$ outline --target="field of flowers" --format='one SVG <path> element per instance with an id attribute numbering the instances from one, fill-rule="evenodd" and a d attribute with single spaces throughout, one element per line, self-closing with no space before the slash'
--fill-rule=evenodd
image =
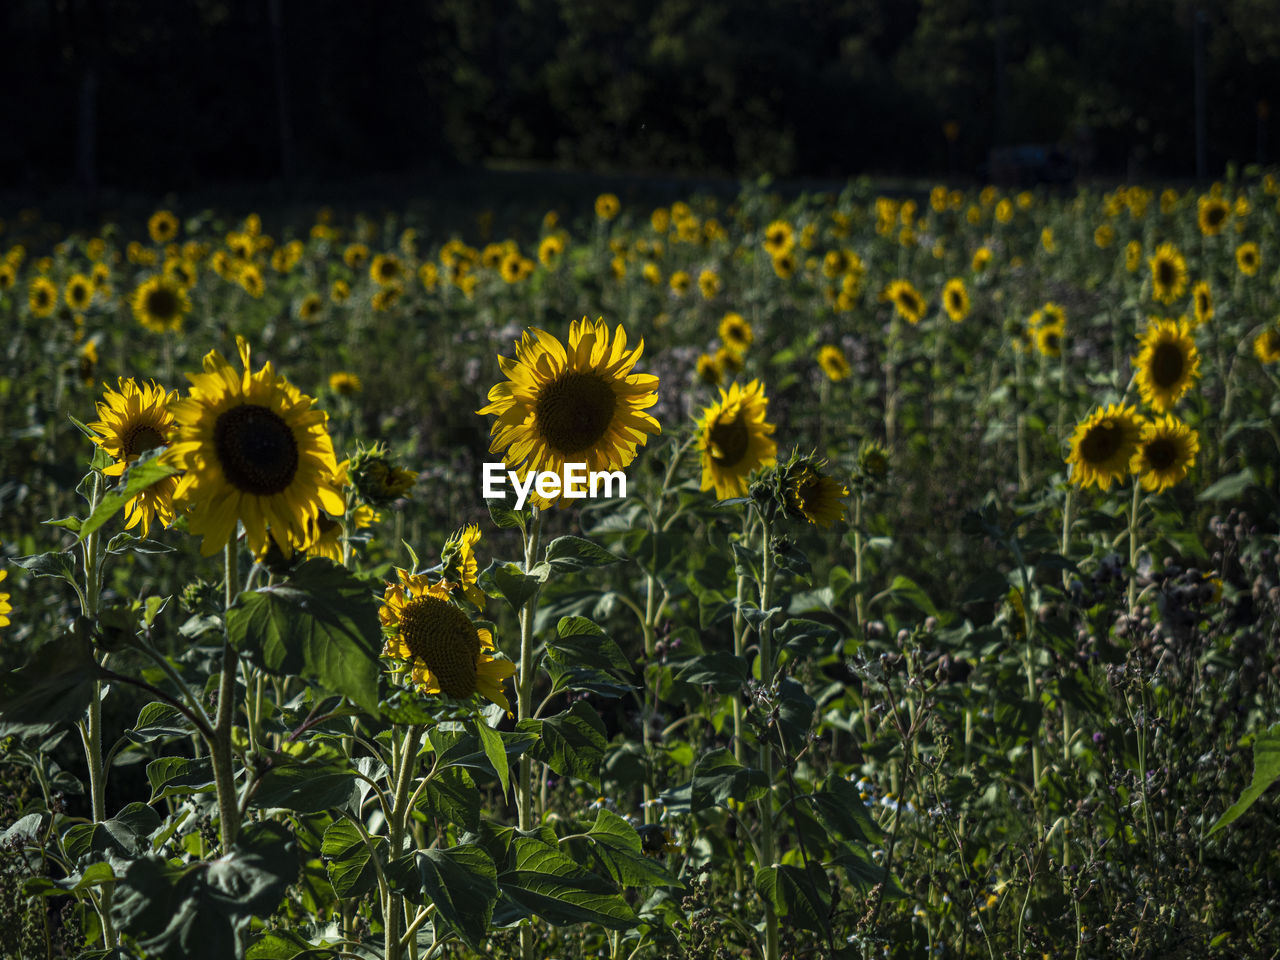
<path id="1" fill-rule="evenodd" d="M 754 187 L 728 203 L 697 195 L 658 208 L 605 193 L 577 210 L 480 212 L 443 234 L 425 212 L 280 214 L 181 209 L 73 234 L 26 210 L 0 232 L 0 312 L 6 332 L 0 382 L 0 957 L 292 960 L 472 958 L 1268 957 L 1280 951 L 1280 835 L 1271 785 L 1280 771 L 1280 187 L 1273 174 L 1187 191 L 1129 186 L 1071 195 L 937 188 L 916 198 L 878 196 L 865 184 L 788 201 Z M 590 496 L 566 496 L 566 464 L 613 477 Z"/>

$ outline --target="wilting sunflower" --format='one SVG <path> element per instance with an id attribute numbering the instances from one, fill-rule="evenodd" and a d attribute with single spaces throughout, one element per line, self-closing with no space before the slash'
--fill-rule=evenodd
<path id="1" fill-rule="evenodd" d="M 1251 277 L 1256 275 L 1260 267 L 1261 261 L 1260 249 L 1255 242 L 1247 242 L 1240 245 L 1236 251 L 1236 259 L 1238 267 L 1241 273 Z"/>
<path id="2" fill-rule="evenodd" d="M 345 371 L 338 371 L 330 375 L 328 381 L 330 389 L 343 396 L 351 396 L 362 391 L 362 382 L 359 376 L 353 373 Z"/>
<path id="3" fill-rule="evenodd" d="M 1253 343 L 1253 349 L 1256 357 L 1264 364 L 1272 364 L 1280 361 L 1280 324 L 1273 324 L 1258 334 Z"/>
<path id="4" fill-rule="evenodd" d="M 166 244 L 172 242 L 177 236 L 179 225 L 177 217 L 171 212 L 167 210 L 158 210 L 148 220 L 148 231 L 153 242 L 157 244 Z"/>
<path id="5" fill-rule="evenodd" d="M 843 516 L 843 508 L 839 500 L 850 493 L 847 487 L 821 472 L 822 463 L 810 460 L 802 460 L 788 467 L 784 490 L 787 512 L 791 515 L 823 528 L 828 528 Z"/>
<path id="6" fill-rule="evenodd" d="M 1144 335 L 1139 338 L 1142 348 L 1138 355 L 1132 362 L 1136 369 L 1137 385 L 1143 401 L 1159 413 L 1166 413 L 1190 388 L 1193 380 L 1199 376 L 1200 358 L 1186 318 L 1168 319 L 1152 318 Z"/>
<path id="7" fill-rule="evenodd" d="M 944 286 L 942 298 L 945 311 L 953 322 L 960 322 L 968 316 L 970 309 L 970 297 L 961 278 L 951 278 Z"/>
<path id="8" fill-rule="evenodd" d="M 478 566 L 474 548 L 481 537 L 479 526 L 470 524 L 446 539 L 441 553 L 442 585 L 456 595 L 460 593 L 476 607 L 483 609 L 487 597 L 477 584 Z"/>
<path id="9" fill-rule="evenodd" d="M 788 253 L 794 248 L 795 242 L 794 230 L 788 222 L 781 220 L 775 220 L 766 227 L 763 243 L 765 249 L 771 257 L 775 259 Z"/>
<path id="10" fill-rule="evenodd" d="M 1113 481 L 1119 481 L 1129 473 L 1130 463 L 1138 445 L 1144 421 L 1132 405 L 1112 404 L 1104 408 L 1100 407 L 1077 425 L 1070 441 L 1070 452 L 1065 461 L 1072 466 L 1070 480 L 1078 486 L 1085 487 L 1095 484 L 1102 490 L 1107 490 Z"/>
<path id="11" fill-rule="evenodd" d="M 108 476 L 121 476 L 142 453 L 166 445 L 173 435 L 174 419 L 169 407 L 178 397 L 177 391 L 167 391 L 153 383 L 140 385 L 134 380 L 120 378 L 117 390 L 106 388 L 103 401 L 97 404 L 98 420 L 87 425 L 99 435 L 91 439 L 117 461 L 102 472 Z M 140 525 L 142 538 L 147 536 L 153 518 L 157 516 L 166 528 L 174 519 L 173 497 L 178 484 L 178 476 L 169 476 L 145 489 L 126 504 L 126 530 Z"/>
<path id="12" fill-rule="evenodd" d="M 64 290 L 64 298 L 68 307 L 77 312 L 82 312 L 87 309 L 93 298 L 93 282 L 87 275 L 76 273 L 69 279 Z"/>
<path id="13" fill-rule="evenodd" d="M 1211 195 L 1199 197 L 1198 204 L 1198 225 L 1201 232 L 1204 236 L 1213 236 L 1219 234 L 1225 226 L 1230 216 L 1231 210 L 1227 202 L 1220 197 Z"/>
<path id="14" fill-rule="evenodd" d="M 570 325 L 567 349 L 557 338 L 540 329 L 526 330 L 516 344 L 516 359 L 499 357 L 499 365 L 508 379 L 492 387 L 488 394 L 489 404 L 477 411 L 480 415 L 495 414 L 490 452 L 505 455 L 509 470 L 554 472 L 562 475 L 565 462 L 586 464 L 587 471 L 612 471 L 624 469 L 634 459 L 638 446 L 647 443 L 647 435 L 661 433 L 660 425 L 646 410 L 657 402 L 657 376 L 631 372 L 643 353 L 643 341 L 629 351 L 625 329 L 620 324 L 612 335 L 603 318 L 593 322 L 585 318 Z"/>
<path id="15" fill-rule="evenodd" d="M 1194 309 L 1194 324 L 1199 327 L 1213 318 L 1214 310 L 1212 295 L 1207 281 L 1201 281 L 1193 287 L 1192 294 Z"/>
<path id="16" fill-rule="evenodd" d="M 12 607 L 10 601 L 10 594 L 7 592 L 0 592 L 0 627 L 5 627 L 10 625 L 10 621 L 8 614 L 12 612 Z M 8 569 L 0 569 L 0 582 L 4 581 L 8 574 Z"/>
<path id="17" fill-rule="evenodd" d="M 387 586 L 379 616 L 388 636 L 383 654 L 396 662 L 393 671 L 423 694 L 445 694 L 462 700 L 478 693 L 509 711 L 510 705 L 503 691 L 503 681 L 515 673 L 515 666 L 511 661 L 495 659 L 493 638 L 489 630 L 477 627 L 462 609 L 451 601 L 448 587 L 443 583 L 431 584 L 426 575 L 413 575 L 401 569 L 397 571 L 399 582 Z"/>
<path id="18" fill-rule="evenodd" d="M 753 470 L 774 463 L 776 456 L 776 443 L 769 438 L 776 428 L 765 421 L 768 400 L 759 381 L 753 380 L 744 389 L 734 382 L 727 391 L 720 389 L 721 401 L 705 409 L 697 427 L 697 447 L 701 451 L 702 469 L 701 487 L 703 491 L 714 489 L 718 498 L 723 499 L 745 495 L 747 488 L 746 479 Z"/>
<path id="19" fill-rule="evenodd" d="M 1166 415 L 1147 422 L 1143 425 L 1137 449 L 1131 459 L 1130 470 L 1138 476 L 1143 488 L 1149 492 L 1160 493 L 1184 479 L 1190 467 L 1194 465 L 1199 448 L 1198 434 L 1186 424 L 1172 415 Z"/>
<path id="20" fill-rule="evenodd" d="M 719 338 L 726 347 L 739 353 L 745 352 L 754 343 L 754 334 L 751 325 L 739 313 L 730 312 L 725 314 L 719 325 L 718 332 Z"/>
<path id="21" fill-rule="evenodd" d="M 820 368 L 832 382 L 839 382 L 851 376 L 851 367 L 839 347 L 832 345 L 825 345 L 818 350 L 817 361 Z"/>
<path id="22" fill-rule="evenodd" d="M 927 305 L 924 299 L 908 280 L 898 279 L 890 282 L 882 291 L 880 299 L 886 302 L 892 302 L 899 316 L 913 324 L 918 324 L 923 317 Z"/>
<path id="23" fill-rule="evenodd" d="M 184 289 L 163 276 L 155 276 L 143 282 L 130 296 L 130 302 L 134 316 L 143 327 L 158 333 L 181 330 L 184 315 L 191 310 L 191 303 Z"/>
<path id="24" fill-rule="evenodd" d="M 28 303 L 32 317 L 47 318 L 53 313 L 57 305 L 58 297 L 57 287 L 50 280 L 40 275 L 32 280 L 28 289 Z"/>
<path id="25" fill-rule="evenodd" d="M 1188 275 L 1184 257 L 1173 244 L 1165 243 L 1159 245 L 1149 262 L 1152 276 L 1154 298 L 1166 304 L 1172 303 L 1182 296 L 1186 289 Z"/>
<path id="26" fill-rule="evenodd" d="M 191 532 L 203 536 L 202 553 L 208 556 L 225 546 L 235 533 L 237 521 L 243 523 L 249 548 L 259 556 L 268 549 L 268 535 L 285 555 L 306 545 L 320 510 L 340 516 L 346 508 L 336 477 L 338 471 L 324 412 L 313 408 L 313 399 L 300 393 L 267 363 L 256 374 L 250 371 L 250 347 L 243 338 L 236 338 L 243 372 L 238 374 L 216 349 L 205 356 L 202 373 L 187 375 L 191 385 L 187 397 L 170 405 L 176 428 L 164 460 L 185 471 L 175 492 L 175 501 L 188 513 Z"/>

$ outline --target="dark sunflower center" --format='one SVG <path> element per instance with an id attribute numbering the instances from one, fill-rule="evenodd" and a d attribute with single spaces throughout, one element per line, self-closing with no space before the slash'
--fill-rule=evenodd
<path id="1" fill-rule="evenodd" d="M 37 291 L 35 299 L 38 306 L 42 308 L 47 307 L 51 300 L 50 295 L 46 289 L 41 288 Z"/>
<path id="2" fill-rule="evenodd" d="M 1208 208 L 1206 212 L 1206 223 L 1211 227 L 1218 227 L 1223 221 L 1226 214 L 1226 208 L 1217 205 L 1213 205 Z"/>
<path id="3" fill-rule="evenodd" d="M 1177 343 L 1165 342 L 1157 345 L 1153 351 L 1149 369 L 1152 381 L 1159 387 L 1167 389 L 1177 384 L 1182 377 L 1186 363 L 1182 348 Z"/>
<path id="4" fill-rule="evenodd" d="M 914 314 L 920 312 L 920 307 L 919 302 L 915 296 L 908 292 L 904 292 L 899 295 L 899 304 L 902 310 L 909 314 Z"/>
<path id="5" fill-rule="evenodd" d="M 1081 458 L 1086 464 L 1095 465 L 1105 463 L 1117 453 L 1121 445 L 1123 434 L 1118 424 L 1110 420 L 1105 420 L 1088 430 L 1080 445 Z"/>
<path id="6" fill-rule="evenodd" d="M 124 435 L 123 452 L 127 458 L 131 458 L 149 450 L 162 446 L 166 442 L 164 437 L 152 424 L 142 424 L 134 427 Z"/>
<path id="7" fill-rule="evenodd" d="M 1154 471 L 1164 471 L 1173 467 L 1178 462 L 1178 446 L 1173 440 L 1166 438 L 1157 438 L 1148 442 L 1144 448 L 1144 458 Z"/>
<path id="8" fill-rule="evenodd" d="M 476 628 L 460 610 L 446 601 L 433 597 L 423 597 L 407 602 L 400 615 L 401 638 L 410 652 L 424 663 L 438 681 L 442 691 L 451 696 L 462 698 L 472 695 L 476 689 L 476 662 L 480 654 L 481 642 Z"/>
<path id="9" fill-rule="evenodd" d="M 1176 266 L 1172 260 L 1163 259 L 1157 262 L 1156 276 L 1158 283 L 1163 287 L 1171 287 L 1176 283 L 1177 277 Z"/>
<path id="10" fill-rule="evenodd" d="M 550 448 L 561 455 L 584 450 L 593 446 L 601 440 L 612 422 L 617 403 L 617 399 L 610 385 L 603 377 L 595 373 L 574 372 L 563 375 L 543 388 L 535 409 L 535 419 L 540 435 Z"/>
<path id="11" fill-rule="evenodd" d="M 297 443 L 289 426 L 278 414 L 264 406 L 252 404 L 241 404 L 219 415 L 214 426 L 214 443 L 217 456 L 229 483 L 243 492 L 263 496 L 281 493 L 289 487 L 298 468 L 299 454 Z"/>
<path id="12" fill-rule="evenodd" d="M 178 299 L 170 289 L 160 287 L 148 293 L 146 301 L 147 312 L 158 319 L 171 319 L 178 311 Z"/>
<path id="13" fill-rule="evenodd" d="M 741 461 L 748 450 L 750 439 L 748 428 L 742 417 L 731 420 L 721 420 L 711 427 L 708 439 L 712 460 L 721 467 L 732 467 Z"/>
<path id="14" fill-rule="evenodd" d="M 74 304 L 79 305 L 88 302 L 88 289 L 84 286 L 80 284 L 76 284 L 71 286 L 71 299 Z"/>
<path id="15" fill-rule="evenodd" d="M 950 305 L 953 311 L 957 311 L 960 309 L 962 304 L 960 296 L 957 292 L 953 291 L 948 294 L 948 296 Z"/>
<path id="16" fill-rule="evenodd" d="M 1060 347 L 1060 338 L 1057 333 L 1052 332 L 1045 334 L 1044 341 L 1046 349 L 1052 352 L 1057 352 Z"/>
<path id="17" fill-rule="evenodd" d="M 1209 306 L 1209 299 L 1207 295 L 1202 293 L 1197 296 L 1197 307 L 1201 313 L 1207 313 Z"/>
<path id="18" fill-rule="evenodd" d="M 1253 266 L 1256 260 L 1256 256 L 1252 250 L 1247 250 L 1242 253 L 1241 259 L 1245 266 L 1249 267 Z"/>

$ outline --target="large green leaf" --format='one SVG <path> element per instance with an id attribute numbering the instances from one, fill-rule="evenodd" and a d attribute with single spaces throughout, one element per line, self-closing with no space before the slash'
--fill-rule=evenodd
<path id="1" fill-rule="evenodd" d="M 695 812 L 732 800 L 743 802 L 755 801 L 767 794 L 769 785 L 763 771 L 745 766 L 739 762 L 729 750 L 722 748 L 705 753 L 694 766 L 691 793 L 691 810 Z"/>
<path id="2" fill-rule="evenodd" d="M 368 586 L 341 567 L 322 557 L 305 561 L 285 583 L 241 593 L 226 615 L 228 637 L 233 645 L 257 665 L 274 675 L 299 676 L 345 696 L 368 712 L 377 716 L 379 663 L 382 642 L 376 602 Z"/>
<path id="3" fill-rule="evenodd" d="M 0 677 L 0 738 L 11 735 L 43 735 L 62 724 L 78 721 L 84 714 L 94 694 L 94 679 L 100 672 L 90 642 L 76 631 L 69 630 L 38 649 L 27 664 L 17 670 Z"/>
<path id="4" fill-rule="evenodd" d="M 504 797 L 509 791 L 509 767 L 508 758 L 502 738 L 498 731 L 489 726 L 483 719 L 477 719 L 476 727 L 481 745 L 488 760 L 497 774 L 502 787 Z"/>
<path id="5" fill-rule="evenodd" d="M 355 824 L 343 817 L 334 821 L 324 832 L 321 852 L 327 863 L 328 874 L 336 895 L 341 898 L 362 896 L 376 886 L 377 877 L 373 859 L 375 855 L 385 864 L 388 841 L 382 837 L 372 837 L 372 849 Z"/>
<path id="6" fill-rule="evenodd" d="M 583 780 L 598 788 L 600 763 L 608 744 L 606 730 L 597 713 L 582 701 L 576 701 L 568 711 L 547 719 L 527 719 L 519 722 L 516 730 L 537 735 L 537 739 L 530 751 L 530 757 L 545 763 L 559 775 Z"/>
<path id="7" fill-rule="evenodd" d="M 481 572 L 477 580 L 478 584 L 486 593 L 505 599 L 515 611 L 519 610 L 545 582 L 550 571 L 545 564 L 536 565 L 531 572 L 526 574 L 520 565 L 510 562 L 502 563 L 494 559 L 485 570 Z"/>
<path id="8" fill-rule="evenodd" d="M 791 865 L 758 868 L 755 875 L 755 888 L 762 898 L 773 905 L 779 916 L 786 918 L 788 926 L 811 930 L 824 935 L 828 932 L 831 907 L 831 888 L 826 874 L 820 864 L 809 863 L 807 870 Z"/>
<path id="9" fill-rule="evenodd" d="M 1276 723 L 1262 733 L 1258 734 L 1254 742 L 1254 769 L 1252 782 L 1233 805 L 1225 811 L 1209 831 L 1210 836 L 1234 821 L 1246 811 L 1280 776 L 1280 723 Z"/>
<path id="10" fill-rule="evenodd" d="M 517 837 L 512 844 L 514 860 L 512 867 L 498 877 L 499 886 L 512 900 L 554 925 L 581 923 L 595 923 L 611 929 L 626 929 L 638 923 L 635 913 L 622 897 L 611 890 L 606 881 L 585 869 L 554 846 L 534 837 Z"/>
<path id="11" fill-rule="evenodd" d="M 557 624 L 555 638 L 548 639 L 546 646 L 548 657 L 556 663 L 570 667 L 591 667 L 625 678 L 630 676 L 634 670 L 632 663 L 613 640 L 596 624 L 588 618 L 579 616 L 568 616 L 560 619 Z"/>
<path id="12" fill-rule="evenodd" d="M 487 934 L 498 894 L 497 871 L 492 859 L 479 845 L 463 844 L 451 848 L 421 850 L 409 854 L 394 865 L 392 882 L 411 902 L 435 905 L 438 916 L 472 948 L 477 950 Z"/>
<path id="13" fill-rule="evenodd" d="M 91 515 L 81 526 L 79 534 L 80 541 L 99 528 L 124 508 L 128 501 L 155 483 L 177 473 L 176 468 L 166 463 L 161 463 L 158 459 L 164 448 L 157 448 L 144 454 L 127 469 L 120 484 L 104 495 Z"/>
<path id="14" fill-rule="evenodd" d="M 164 797 L 175 796 L 207 791 L 215 786 L 210 758 L 161 757 L 147 764 L 146 774 L 153 793 L 148 803 L 153 803 Z"/>
<path id="15" fill-rule="evenodd" d="M 108 851 L 129 859 L 150 852 L 149 834 L 161 826 L 160 816 L 150 807 L 140 802 L 131 802 L 116 817 L 99 823 L 79 823 L 67 830 L 62 839 L 64 848 L 74 861 L 81 862 L 90 857 L 99 861 Z"/>
<path id="16" fill-rule="evenodd" d="M 471 776 L 462 767 L 447 767 L 436 772 L 427 783 L 418 804 L 418 809 L 428 816 L 434 817 L 442 822 L 454 824 L 463 829 L 473 831 L 479 829 L 481 797 Z"/>
<path id="17" fill-rule="evenodd" d="M 353 771 L 338 764 L 321 764 L 289 763 L 281 759 L 263 777 L 251 798 L 251 806 L 261 809 L 282 808 L 302 813 L 317 813 L 339 808 L 347 809 L 354 813 L 360 798 L 360 784 Z"/>
<path id="18" fill-rule="evenodd" d="M 823 824 L 836 836 L 847 841 L 875 843 L 881 839 L 882 833 L 871 817 L 857 787 L 844 778 L 831 773 L 821 790 L 813 794 L 812 798 Z"/>
<path id="19" fill-rule="evenodd" d="M 545 554 L 545 562 L 555 570 L 572 571 L 608 565 L 619 562 L 620 558 L 593 542 L 577 536 L 561 536 L 548 543 Z"/>
<path id="20" fill-rule="evenodd" d="M 612 880 L 619 886 L 656 886 L 681 887 L 680 882 L 658 861 L 644 854 L 641 837 L 628 821 L 607 809 L 601 808 L 594 823 L 586 835 L 592 853 Z"/>

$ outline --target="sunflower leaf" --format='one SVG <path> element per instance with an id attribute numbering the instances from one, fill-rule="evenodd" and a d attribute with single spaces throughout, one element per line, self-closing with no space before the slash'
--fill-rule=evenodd
<path id="1" fill-rule="evenodd" d="M 609 565 L 620 562 L 620 558 L 589 540 L 579 537 L 567 535 L 556 538 L 547 545 L 544 561 L 556 570 L 574 571 Z"/>
<path id="2" fill-rule="evenodd" d="M 1223 813 L 1209 831 L 1209 837 L 1237 819 L 1280 777 L 1280 723 L 1276 723 L 1264 732 L 1259 734 L 1254 741 L 1254 770 L 1251 784 L 1241 794 L 1235 803 Z"/>
<path id="3" fill-rule="evenodd" d="M 567 712 L 545 719 L 526 719 L 518 723 L 517 730 L 538 734 L 539 738 L 530 749 L 530 757 L 545 763 L 558 775 L 583 780 L 598 788 L 600 763 L 608 746 L 608 737 L 603 724 L 595 710 L 582 701 L 577 701 Z"/>
<path id="4" fill-rule="evenodd" d="M 158 459 L 164 448 L 157 448 L 144 455 L 131 465 L 125 474 L 123 484 L 104 494 L 89 518 L 85 520 L 79 532 L 79 540 L 83 540 L 122 510 L 130 500 L 152 485 L 178 472 L 176 468 Z"/>
<path id="5" fill-rule="evenodd" d="M 546 580 L 551 569 L 544 564 L 534 566 L 534 572 L 527 574 L 517 564 L 510 562 L 503 563 L 495 560 L 478 576 L 478 585 L 488 594 L 502 597 L 512 606 L 513 610 L 518 611 Z"/>
<path id="6" fill-rule="evenodd" d="M 13 734 L 37 735 L 47 733 L 59 725 L 76 721 L 82 717 L 93 697 L 93 681 L 99 672 L 91 644 L 79 631 L 69 631 L 39 648 L 26 665 L 0 677 L 0 738 Z"/>
<path id="7" fill-rule="evenodd" d="M 431 849 L 416 851 L 402 858 L 392 865 L 388 878 L 393 888 L 400 888 L 410 902 L 434 904 L 440 919 L 475 950 L 487 935 L 498 893 L 497 870 L 491 857 L 478 844 L 461 844 L 447 849 Z"/>
<path id="8" fill-rule="evenodd" d="M 345 696 L 372 715 L 378 716 L 379 655 L 382 645 L 376 602 L 367 585 L 343 568 L 322 557 L 306 560 L 286 582 L 241 593 L 226 614 L 228 640 L 255 664 L 273 675 L 298 676 Z"/>
<path id="9" fill-rule="evenodd" d="M 552 924 L 596 923 L 611 929 L 626 929 L 638 922 L 634 911 L 619 894 L 610 891 L 608 884 L 552 845 L 534 837 L 517 837 L 512 844 L 514 858 L 511 868 L 498 877 L 499 888 L 512 900 Z"/>
<path id="10" fill-rule="evenodd" d="M 478 735 L 486 756 L 494 768 L 500 780 L 504 797 L 509 793 L 509 769 L 508 758 L 499 733 L 482 720 L 478 720 L 476 724 Z"/>

